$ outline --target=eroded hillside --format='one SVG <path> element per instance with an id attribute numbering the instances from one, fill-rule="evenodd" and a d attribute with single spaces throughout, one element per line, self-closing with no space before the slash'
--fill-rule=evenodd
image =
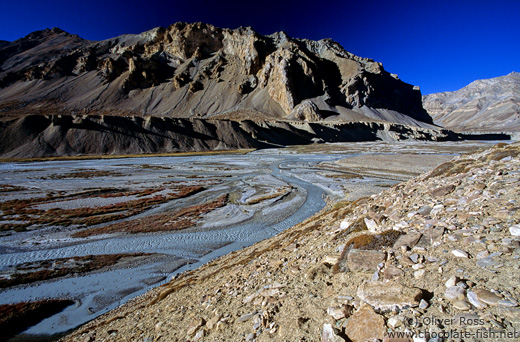
<path id="1" fill-rule="evenodd" d="M 380 63 L 348 53 L 337 43 L 329 39 L 314 41 L 291 38 L 282 31 L 269 36 L 262 36 L 250 28 L 222 29 L 206 24 L 175 23 L 167 28 L 160 27 L 137 35 L 125 35 L 103 41 L 87 41 L 58 29 L 38 31 L 0 48 L 0 103 L 4 115 L 27 114 L 118 114 L 208 118 L 213 117 L 283 118 L 300 120 L 319 121 L 330 117 L 350 121 L 366 118 L 383 119 L 416 125 L 432 121 L 422 107 L 420 91 L 385 71 Z"/>

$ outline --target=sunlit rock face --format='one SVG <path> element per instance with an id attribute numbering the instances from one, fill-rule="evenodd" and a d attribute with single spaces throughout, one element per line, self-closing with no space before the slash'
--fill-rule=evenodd
<path id="1" fill-rule="evenodd" d="M 243 116 L 245 111 L 248 117 L 313 121 L 329 120 L 356 121 L 362 118 L 383 120 L 418 125 L 432 121 L 422 107 L 420 91 L 385 71 L 380 63 L 353 55 L 331 39 L 316 41 L 291 38 L 282 31 L 265 37 L 248 28 L 224 29 L 201 23 L 177 23 L 166 28 L 160 27 L 135 35 L 125 35 L 103 41 L 89 41 L 55 28 L 36 32 L 13 42 L 4 42 L 0 47 L 0 104 L 6 114 L 68 114 L 80 111 L 84 114 L 99 114 L 234 118 Z"/>
<path id="2" fill-rule="evenodd" d="M 424 107 L 433 118 L 436 123 L 450 129 L 468 131 L 516 132 L 520 131 L 520 73 L 513 72 L 505 76 L 489 79 L 478 80 L 457 91 L 432 94 L 424 96 Z"/>
<path id="3" fill-rule="evenodd" d="M 438 129 L 422 106 L 421 94 L 418 88 L 400 81 L 397 76 L 386 72 L 380 63 L 353 55 L 331 39 L 316 41 L 291 38 L 282 31 L 265 37 L 248 28 L 223 29 L 202 23 L 176 23 L 166 28 L 160 27 L 139 34 L 125 35 L 102 41 L 89 41 L 56 28 L 35 32 L 14 42 L 1 42 L 0 47 L 0 115 L 3 119 L 0 129 L 0 155 L 7 157 L 33 157 L 86 154 L 122 154 L 255 148 L 321 142 L 420 139 L 447 140 L 450 133 Z"/>

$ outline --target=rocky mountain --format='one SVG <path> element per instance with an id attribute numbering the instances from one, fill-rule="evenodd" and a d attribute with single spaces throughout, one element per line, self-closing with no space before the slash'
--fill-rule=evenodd
<path id="1" fill-rule="evenodd" d="M 436 129 L 431 118 L 423 108 L 420 90 L 384 70 L 381 64 L 352 54 L 330 39 L 315 41 L 291 38 L 282 31 L 265 37 L 249 28 L 223 29 L 200 23 L 177 23 L 165 28 L 160 27 L 137 35 L 125 35 L 103 41 L 89 41 L 56 28 L 35 32 L 18 40 L 0 45 L 0 109 L 3 131 L 3 155 L 36 156 L 85 153 L 92 148 L 86 145 L 88 140 L 118 141 L 114 134 L 129 129 L 139 129 L 126 132 L 128 136 L 147 135 L 146 140 L 156 140 L 158 132 L 141 127 L 139 117 L 170 118 L 193 120 L 226 120 L 234 122 L 216 124 L 237 128 L 244 119 L 276 126 L 283 122 L 294 124 L 300 122 L 326 123 L 365 122 L 394 123 L 415 128 Z M 141 146 L 134 149 L 149 152 L 165 151 L 156 146 L 170 146 L 167 151 L 187 150 L 202 148 L 228 148 L 237 145 L 212 134 L 217 143 L 188 145 L 178 142 Z M 97 121 L 121 123 L 120 115 L 135 123 L 117 127 L 90 124 Z M 41 125 L 28 131 L 13 131 L 39 120 Z M 46 115 L 45 119 L 30 119 L 20 122 L 26 115 Z M 183 125 L 173 128 L 167 129 L 190 135 Z M 104 151 L 123 150 L 109 144 Z M 258 132 L 249 132 L 249 140 L 255 140 Z M 11 141 L 8 136 L 19 136 L 19 141 Z M 279 144 L 277 140 L 267 140 L 266 144 Z M 52 135 L 47 129 L 52 120 Z"/>
<path id="2" fill-rule="evenodd" d="M 352 202 L 342 202 L 273 237 L 215 260 L 199 268 L 174 277 L 171 281 L 79 328 L 60 341 L 132 341 L 136 340 L 199 341 L 311 341 L 333 342 L 462 340 L 467 341 L 498 341 L 515 334 L 520 327 L 519 288 L 520 222 L 518 174 L 520 170 L 520 145 L 499 144 L 494 148 L 460 157 L 445 163 L 428 173 L 392 187 L 379 194 Z"/>
<path id="3" fill-rule="evenodd" d="M 319 121 L 330 117 L 352 120 L 363 118 L 386 119 L 408 123 L 432 122 L 421 106 L 420 91 L 385 71 L 380 63 L 353 55 L 331 40 L 314 41 L 291 38 L 281 31 L 267 37 L 260 35 L 249 28 L 223 29 L 200 23 L 193 24 L 177 23 L 167 28 L 160 27 L 137 35 L 126 35 L 99 42 L 87 41 L 58 29 L 35 32 L 0 49 L 0 100 L 4 114 L 22 113 L 40 110 L 49 114 L 57 113 L 142 115 L 207 118 L 244 115 L 248 117 Z"/>
<path id="4" fill-rule="evenodd" d="M 475 81 L 463 88 L 454 92 L 446 92 L 427 95 L 423 97 L 424 107 L 433 118 L 435 123 L 444 127 L 458 131 L 516 132 L 520 131 L 520 73 L 513 72 L 505 76 Z"/>

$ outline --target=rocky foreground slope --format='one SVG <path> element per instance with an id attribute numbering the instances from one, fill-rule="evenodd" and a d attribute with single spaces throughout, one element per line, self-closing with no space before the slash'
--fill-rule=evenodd
<path id="1" fill-rule="evenodd" d="M 424 107 L 432 117 L 435 123 L 452 130 L 459 131 L 516 132 L 520 131 L 520 73 L 513 72 L 505 76 L 475 81 L 465 87 L 453 92 L 431 94 L 423 96 Z"/>
<path id="2" fill-rule="evenodd" d="M 351 202 L 339 203 L 275 237 L 216 260 L 198 269 L 178 276 L 167 284 L 87 324 L 63 339 L 63 341 L 244 341 L 364 341 L 368 340 L 413 341 L 410 337 L 392 338 L 394 332 L 408 333 L 420 341 L 439 336 L 456 341 L 493 340 L 511 337 L 520 327 L 520 292 L 518 288 L 520 248 L 520 182 L 520 145 L 501 144 L 489 150 L 455 158 L 424 175 L 393 187 L 377 195 Z"/>

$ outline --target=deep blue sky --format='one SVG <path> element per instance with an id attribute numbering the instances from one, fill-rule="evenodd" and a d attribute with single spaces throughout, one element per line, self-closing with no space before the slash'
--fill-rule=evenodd
<path id="1" fill-rule="evenodd" d="M 233 28 L 241 26 L 250 26 L 262 35 L 284 30 L 292 37 L 314 39 L 331 38 L 341 43 L 347 51 L 382 62 L 387 71 L 398 74 L 403 81 L 420 86 L 424 94 L 435 92 L 456 90 L 476 79 L 496 77 L 520 70 L 520 0 L 427 1 L 421 0 L 372 1 L 368 0 L 346 1 L 317 0 L 283 1 L 233 1 L 181 0 L 177 1 L 139 0 L 114 1 L 106 0 L 60 0 L 38 1 L 33 0 L 15 1 L 0 0 L 0 40 L 15 40 L 37 30 L 56 27 L 90 40 L 102 40 L 126 33 L 139 33 L 158 26 L 166 26 L 178 21 L 203 21 L 220 27 Z"/>

